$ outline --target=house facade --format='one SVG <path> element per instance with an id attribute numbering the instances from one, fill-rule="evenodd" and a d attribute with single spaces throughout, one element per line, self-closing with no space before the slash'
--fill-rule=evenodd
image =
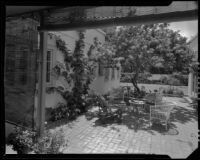
<path id="1" fill-rule="evenodd" d="M 45 103 L 46 113 L 47 111 L 48 113 L 48 108 L 52 108 L 56 107 L 59 103 L 63 103 L 65 104 L 67 103 L 58 92 L 48 92 L 48 88 L 55 87 L 60 87 L 64 89 L 65 90 L 69 90 L 72 88 L 71 87 L 64 78 L 65 77 L 60 76 L 56 77 L 52 72 L 52 69 L 57 65 L 64 65 L 64 56 L 62 52 L 57 48 L 56 44 L 56 40 L 57 40 L 59 36 L 66 44 L 68 49 L 72 51 L 73 52 L 75 48 L 75 44 L 78 39 L 79 41 L 79 32 L 77 31 L 67 31 L 63 32 L 52 32 L 48 33 L 47 44 L 47 59 L 46 84 L 46 98 Z M 105 68 L 101 65 L 97 65 L 97 67 L 95 71 L 95 77 L 91 84 L 90 85 L 90 91 L 94 91 L 99 94 L 104 94 L 111 90 L 112 88 L 116 88 L 120 86 L 120 81 L 121 67 L 120 63 L 118 63 L 119 67 L 117 68 Z M 90 46 L 94 44 L 94 38 L 97 38 L 100 43 L 103 44 L 105 43 L 105 34 L 102 30 L 98 29 L 91 29 L 85 31 L 85 36 L 84 40 L 85 44 L 84 51 L 85 56 L 87 56 L 87 54 L 90 48 Z M 37 104 L 38 99 L 36 94 L 35 100 L 35 104 Z M 46 119 L 48 119 L 49 114 L 47 113 L 46 114 Z M 38 84 L 36 84 L 36 87 L 38 87 Z"/>
<path id="2" fill-rule="evenodd" d="M 197 96 L 198 92 L 198 77 L 194 72 L 192 68 L 190 68 L 190 71 L 188 81 L 188 96 L 191 97 L 197 97 L 198 95 Z M 193 52 L 195 56 L 194 57 L 193 62 L 196 63 L 198 62 L 198 36 L 197 34 L 194 38 L 189 41 L 189 43 L 188 43 L 191 50 L 191 52 Z"/>
<path id="3" fill-rule="evenodd" d="M 28 18 L 12 20 L 6 22 L 5 65 L 4 87 L 5 89 L 5 109 L 6 131 L 6 136 L 12 131 L 15 124 L 20 124 L 31 128 L 35 126 L 35 121 L 37 113 L 38 96 L 38 79 L 39 53 L 39 43 L 37 27 L 39 23 L 34 20 Z M 58 36 L 67 43 L 67 48 L 73 52 L 75 47 L 75 43 L 79 38 L 78 31 L 68 31 L 66 32 L 52 32 L 48 33 L 47 42 L 47 64 L 46 79 L 46 88 L 53 87 L 58 87 L 60 86 L 66 89 L 70 89 L 70 87 L 63 77 L 56 77 L 52 75 L 51 70 L 57 64 L 64 64 L 64 59 L 63 54 L 56 46 L 56 40 Z M 104 69 L 100 69 L 99 65 L 97 65 L 96 76 L 93 82 L 90 86 L 91 90 L 94 90 L 98 93 L 103 94 L 107 92 L 112 88 L 118 87 L 120 84 L 120 74 L 121 70 L 117 70 L 112 68 Z M 93 29 L 85 31 L 85 43 L 84 54 L 86 55 L 91 45 L 94 44 L 94 38 L 96 37 L 101 44 L 105 44 L 105 32 L 99 29 Z M 45 108 L 53 108 L 59 103 L 67 103 L 58 93 L 54 92 L 55 93 L 46 93 Z"/>

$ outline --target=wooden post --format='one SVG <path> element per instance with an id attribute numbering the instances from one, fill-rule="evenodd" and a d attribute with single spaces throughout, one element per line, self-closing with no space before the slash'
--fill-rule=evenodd
<path id="1" fill-rule="evenodd" d="M 193 88 L 193 73 L 191 72 L 189 73 L 188 82 L 188 96 L 191 97 L 192 96 Z"/>
<path id="2" fill-rule="evenodd" d="M 43 136 L 42 135 L 44 131 L 45 112 L 45 98 L 46 80 L 46 64 L 47 46 L 47 33 L 45 32 L 40 32 L 40 47 L 39 64 L 39 76 L 38 93 L 38 100 L 37 117 L 37 130 L 39 134 L 39 136 Z M 40 17 L 41 18 L 40 25 L 43 26 L 43 14 L 41 14 Z"/>

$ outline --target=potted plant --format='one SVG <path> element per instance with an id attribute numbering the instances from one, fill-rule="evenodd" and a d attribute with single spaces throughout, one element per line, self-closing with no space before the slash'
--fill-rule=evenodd
<path id="1" fill-rule="evenodd" d="M 25 129 L 20 127 L 16 127 L 14 132 L 9 135 L 7 140 L 8 144 L 12 145 L 13 146 L 13 150 L 17 151 L 18 154 L 26 154 L 30 152 L 31 150 L 32 152 L 32 148 L 34 145 L 33 141 L 36 134 L 35 132 L 30 130 L 31 129 Z"/>

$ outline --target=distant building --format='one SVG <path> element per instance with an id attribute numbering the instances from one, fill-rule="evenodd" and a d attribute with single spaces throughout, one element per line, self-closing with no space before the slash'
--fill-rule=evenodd
<path id="1" fill-rule="evenodd" d="M 194 74 L 193 70 L 190 67 L 190 71 L 188 81 L 188 96 L 191 97 L 197 97 L 198 95 L 197 96 L 198 90 L 198 76 Z M 194 64 L 196 62 L 198 62 L 198 35 L 195 36 L 195 37 L 191 39 L 188 43 L 191 50 L 191 52 L 193 52 L 195 56 L 193 60 Z"/>

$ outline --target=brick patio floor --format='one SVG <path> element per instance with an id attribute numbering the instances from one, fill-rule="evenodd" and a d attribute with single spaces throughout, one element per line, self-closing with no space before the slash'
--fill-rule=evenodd
<path id="1" fill-rule="evenodd" d="M 68 145 L 63 149 L 63 153 L 129 153 L 160 154 L 164 154 L 168 155 L 172 158 L 185 158 L 189 156 L 198 146 L 198 127 L 197 114 L 192 108 L 188 107 L 188 103 L 184 102 L 184 99 L 171 97 L 167 97 L 166 100 L 177 102 L 177 106 L 173 110 L 171 117 L 171 122 L 169 131 L 165 131 L 165 127 L 160 124 L 153 124 L 151 128 L 149 128 L 149 115 L 144 115 L 138 118 L 133 114 L 123 115 L 123 119 L 121 124 L 114 123 L 113 120 L 111 123 L 103 124 L 100 121 L 96 116 L 89 121 L 85 115 L 81 116 L 76 120 L 71 123 L 61 126 L 63 129 L 68 140 Z"/>

